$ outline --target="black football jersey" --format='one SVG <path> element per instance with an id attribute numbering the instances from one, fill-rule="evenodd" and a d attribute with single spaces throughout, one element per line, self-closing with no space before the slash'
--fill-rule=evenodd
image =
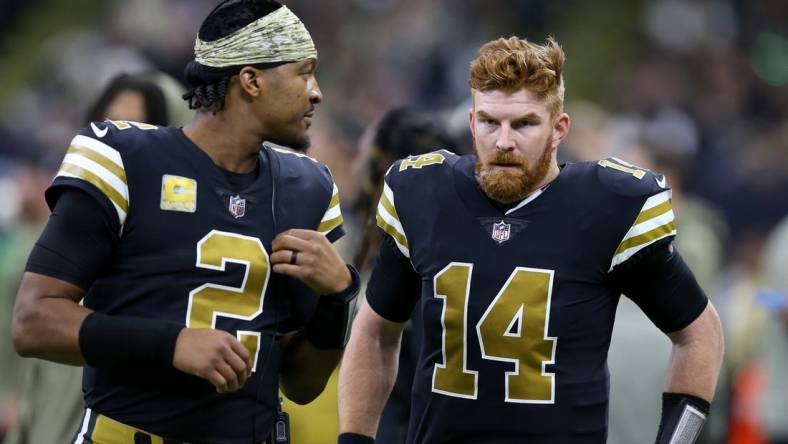
<path id="1" fill-rule="evenodd" d="M 388 171 L 377 214 L 378 225 L 421 279 L 421 294 L 418 300 L 403 292 L 397 282 L 368 288 L 368 304 L 383 317 L 402 323 L 413 305 L 420 311 L 423 342 L 415 376 L 408 443 L 605 443 L 609 378 L 606 361 L 620 291 L 612 286 L 610 276 L 626 267 L 628 261 L 649 246 L 670 241 L 676 234 L 670 192 L 664 177 L 615 159 L 563 165 L 556 180 L 504 212 L 485 197 L 474 176 L 475 157 L 441 151 L 397 161 Z"/>
<path id="2" fill-rule="evenodd" d="M 85 294 L 84 306 L 109 315 L 160 319 L 198 328 L 214 328 L 229 331 L 247 347 L 254 360 L 253 374 L 238 393 L 218 394 L 210 383 L 172 368 L 155 374 L 85 367 L 83 386 L 86 404 L 92 410 L 129 425 L 167 437 L 193 443 L 258 443 L 267 436 L 277 404 L 278 374 L 281 351 L 279 336 L 304 324 L 314 308 L 318 296 L 298 281 L 272 272 L 269 257 L 273 237 L 290 228 L 316 229 L 333 241 L 344 233 L 337 191 L 327 167 L 307 156 L 266 146 L 261 151 L 257 179 L 240 188 L 177 128 L 155 126 L 131 122 L 108 121 L 92 124 L 74 138 L 47 196 L 51 207 L 66 186 L 85 190 L 118 218 L 119 238 L 112 258 Z"/>

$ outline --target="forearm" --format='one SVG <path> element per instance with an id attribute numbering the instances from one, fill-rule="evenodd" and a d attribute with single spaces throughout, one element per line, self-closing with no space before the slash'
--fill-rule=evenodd
<path id="1" fill-rule="evenodd" d="M 70 365 L 81 366 L 85 364 L 79 345 L 79 330 L 84 320 L 92 311 L 72 300 L 59 296 L 30 298 L 25 292 L 34 291 L 41 288 L 41 282 L 52 278 L 32 273 L 25 273 L 20 288 L 12 319 L 12 333 L 15 349 L 21 356 L 39 358 Z M 76 286 L 74 291 L 81 291 Z"/>
<path id="2" fill-rule="evenodd" d="M 320 349 L 311 344 L 306 338 L 305 332 L 299 332 L 289 339 L 285 347 L 280 370 L 280 388 L 289 399 L 298 404 L 305 404 L 310 402 L 322 393 L 329 378 L 336 367 L 342 355 L 342 349 Z"/>
<path id="3" fill-rule="evenodd" d="M 401 329 L 394 340 L 372 334 L 354 324 L 354 328 L 340 368 L 339 383 L 339 416 L 341 433 L 351 432 L 373 437 L 377 431 L 380 415 L 393 387 L 396 378 L 401 334 Z"/>
<path id="4" fill-rule="evenodd" d="M 699 331 L 704 334 L 670 334 L 673 341 L 673 346 L 666 377 L 665 392 L 690 394 L 706 400 L 710 402 L 713 397 L 722 361 L 724 349 L 723 337 L 718 315 L 710 303 L 706 309 L 692 325 L 690 331 L 694 332 Z"/>

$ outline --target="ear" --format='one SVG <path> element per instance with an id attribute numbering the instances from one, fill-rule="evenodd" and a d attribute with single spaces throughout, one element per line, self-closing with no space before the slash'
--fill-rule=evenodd
<path id="1" fill-rule="evenodd" d="M 239 72 L 238 76 L 241 89 L 247 94 L 253 97 L 259 96 L 263 91 L 263 86 L 264 80 L 262 74 L 262 70 L 257 69 L 250 66 L 244 66 Z"/>
<path id="2" fill-rule="evenodd" d="M 561 113 L 557 118 L 554 124 L 552 138 L 553 136 L 553 142 L 552 144 L 553 148 L 557 147 L 566 136 L 568 134 L 571 122 L 570 118 L 567 113 Z"/>
<path id="3" fill-rule="evenodd" d="M 475 124 L 474 126 L 475 120 L 474 114 L 475 106 L 475 93 L 476 91 L 472 89 L 471 92 L 472 105 L 470 109 L 469 110 L 469 120 L 470 130 L 473 137 L 475 137 Z"/>

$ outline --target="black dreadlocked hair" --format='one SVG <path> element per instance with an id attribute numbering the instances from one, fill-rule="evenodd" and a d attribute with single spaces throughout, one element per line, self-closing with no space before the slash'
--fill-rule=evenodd
<path id="1" fill-rule="evenodd" d="M 443 122 L 439 117 L 407 107 L 390 109 L 378 123 L 371 143 L 377 152 L 373 154 L 367 169 L 368 175 L 362 185 L 362 191 L 355 205 L 364 223 L 364 232 L 361 244 L 354 258 L 354 264 L 358 270 L 363 270 L 369 265 L 377 253 L 380 240 L 377 230 L 375 219 L 377 204 L 383 189 L 383 179 L 386 171 L 392 162 L 410 155 L 418 155 L 441 149 L 455 150 L 456 141 L 448 132 Z"/>
<path id="2" fill-rule="evenodd" d="M 243 66 L 251 66 L 262 69 L 270 68 L 278 66 L 286 62 L 251 64 L 219 68 L 202 65 L 192 59 L 187 65 L 184 71 L 184 77 L 189 90 L 182 96 L 188 103 L 189 109 L 205 109 L 215 113 L 223 108 L 230 78 L 238 73 Z M 283 5 L 274 0 L 225 0 L 212 10 L 203 22 L 198 32 L 198 37 L 204 41 L 214 41 L 227 36 L 280 8 Z"/>

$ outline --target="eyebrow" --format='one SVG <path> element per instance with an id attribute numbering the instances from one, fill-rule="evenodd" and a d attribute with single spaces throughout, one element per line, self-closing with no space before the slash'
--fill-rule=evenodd
<path id="1" fill-rule="evenodd" d="M 537 114 L 533 112 L 530 112 L 526 114 L 510 120 L 515 122 L 538 119 L 541 120 L 541 117 Z M 492 120 L 497 121 L 500 120 L 490 115 L 482 110 L 476 112 L 478 117 Z"/>

